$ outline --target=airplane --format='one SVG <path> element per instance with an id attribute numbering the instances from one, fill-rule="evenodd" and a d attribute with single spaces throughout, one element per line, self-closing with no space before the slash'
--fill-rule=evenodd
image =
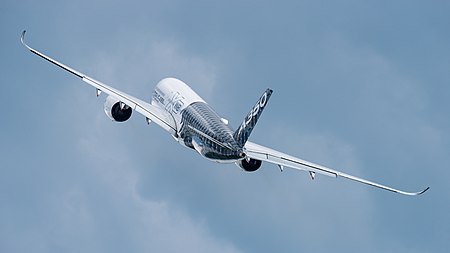
<path id="1" fill-rule="evenodd" d="M 165 130 L 180 144 L 199 153 L 202 157 L 218 163 L 234 163 L 247 172 L 253 172 L 259 169 L 264 161 L 277 165 L 281 171 L 286 167 L 309 172 L 311 179 L 315 178 L 316 173 L 336 178 L 340 177 L 389 191 L 410 196 L 420 195 L 427 191 L 430 187 L 418 192 L 406 192 L 328 168 L 275 150 L 249 141 L 249 137 L 273 92 L 270 88 L 265 91 L 239 126 L 235 131 L 228 125 L 228 121 L 220 116 L 195 92 L 181 80 L 174 78 L 164 78 L 156 86 L 150 103 L 141 100 L 94 79 L 72 68 L 57 61 L 27 45 L 24 40 L 26 31 L 22 31 L 21 42 L 29 51 L 79 78 L 95 88 L 97 97 L 103 92 L 108 95 L 104 104 L 104 111 L 111 120 L 117 122 L 126 122 L 131 116 L 133 111 L 142 114 L 148 124 L 153 122 Z"/>

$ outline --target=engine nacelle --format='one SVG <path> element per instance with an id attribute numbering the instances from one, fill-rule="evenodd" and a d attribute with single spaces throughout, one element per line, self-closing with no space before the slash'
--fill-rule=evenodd
<path id="1" fill-rule="evenodd" d="M 249 158 L 251 159 L 243 159 L 235 163 L 244 170 L 248 172 L 253 172 L 257 170 L 261 167 L 262 161 Z"/>
<path id="2" fill-rule="evenodd" d="M 109 95 L 106 99 L 104 106 L 104 110 L 107 116 L 112 120 L 118 122 L 123 122 L 127 120 L 131 117 L 132 112 L 132 108 L 126 105 L 121 103 L 120 100 L 117 99 Z"/>

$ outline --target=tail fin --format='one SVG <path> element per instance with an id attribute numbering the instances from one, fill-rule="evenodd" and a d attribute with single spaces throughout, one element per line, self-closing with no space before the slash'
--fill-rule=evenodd
<path id="1" fill-rule="evenodd" d="M 239 127 L 236 131 L 233 136 L 234 138 L 241 147 L 243 147 L 247 141 L 253 129 L 257 122 L 257 121 L 266 105 L 273 91 L 271 89 L 267 89 L 263 94 L 256 104 L 252 109 Z"/>

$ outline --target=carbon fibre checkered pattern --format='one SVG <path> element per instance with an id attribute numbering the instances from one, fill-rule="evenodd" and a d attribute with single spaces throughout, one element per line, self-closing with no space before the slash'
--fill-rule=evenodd
<path id="1" fill-rule="evenodd" d="M 182 118 L 181 123 L 180 136 L 184 141 L 186 146 L 193 148 L 192 137 L 195 136 L 199 138 L 203 144 L 204 150 L 202 154 L 209 158 L 223 160 L 234 159 L 238 159 L 242 149 L 233 137 L 233 132 L 220 118 L 212 109 L 210 106 L 202 102 L 196 102 L 186 107 L 182 112 Z"/>

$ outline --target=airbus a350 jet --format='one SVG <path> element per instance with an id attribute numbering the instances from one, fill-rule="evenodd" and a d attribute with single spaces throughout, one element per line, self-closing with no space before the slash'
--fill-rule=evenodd
<path id="1" fill-rule="evenodd" d="M 281 171 L 285 167 L 306 171 L 313 180 L 317 173 L 336 178 L 341 177 L 390 191 L 406 195 L 419 195 L 427 191 L 430 187 L 418 192 L 406 192 L 344 173 L 310 162 L 286 154 L 252 142 L 248 140 L 250 135 L 266 105 L 272 93 L 271 89 L 266 90 L 239 126 L 235 131 L 228 125 L 228 121 L 218 115 L 201 97 L 182 81 L 174 78 L 165 78 L 157 84 L 150 103 L 144 101 L 134 97 L 96 80 L 80 72 L 57 61 L 27 45 L 24 40 L 25 32 L 24 30 L 21 37 L 22 44 L 34 54 L 67 71 L 95 88 L 98 97 L 103 91 L 107 96 L 104 106 L 105 113 L 112 121 L 121 122 L 127 121 L 134 111 L 143 115 L 148 123 L 154 122 L 168 132 L 178 143 L 197 152 L 202 156 L 210 160 L 221 163 L 235 163 L 245 171 L 252 172 L 260 168 L 263 161 L 277 165 Z"/>

